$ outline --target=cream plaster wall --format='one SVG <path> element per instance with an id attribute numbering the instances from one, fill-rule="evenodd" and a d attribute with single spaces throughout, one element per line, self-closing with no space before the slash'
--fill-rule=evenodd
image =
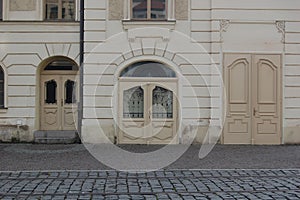
<path id="1" fill-rule="evenodd" d="M 114 70 L 123 62 L 132 57 L 147 56 L 160 56 L 164 59 L 168 59 L 178 65 L 181 73 L 191 84 L 188 88 L 181 82 L 180 89 L 182 108 L 182 115 L 187 123 L 187 128 L 196 124 L 205 124 L 209 123 L 215 127 L 222 127 L 222 116 L 223 110 L 222 81 L 215 77 L 222 76 L 222 55 L 227 52 L 272 53 L 283 53 L 283 89 L 284 93 L 283 102 L 283 126 L 288 128 L 284 128 L 283 141 L 287 143 L 300 142 L 294 127 L 298 126 L 300 115 L 298 111 L 298 75 L 299 58 L 300 51 L 298 47 L 299 24 L 298 23 L 300 6 L 298 2 L 290 0 L 283 2 L 279 0 L 272 1 L 268 0 L 259 1 L 233 0 L 229 1 L 219 0 L 196 0 L 184 1 L 176 0 L 175 11 L 176 21 L 173 25 L 167 24 L 153 24 L 145 23 L 141 25 L 136 23 L 122 23 L 120 19 L 122 12 L 118 6 L 113 8 L 114 12 L 110 13 L 111 9 L 106 9 L 105 3 L 99 4 L 92 1 L 88 5 L 93 8 L 93 16 L 88 16 L 88 9 L 86 9 L 86 23 L 94 20 L 94 16 L 110 16 L 107 20 L 99 18 L 90 26 L 86 27 L 88 34 L 85 46 L 85 50 L 89 57 L 85 64 L 86 80 L 83 86 L 87 92 L 84 98 L 86 100 L 84 111 L 86 120 L 93 120 L 91 113 L 94 107 L 90 104 L 93 100 L 93 95 L 90 91 L 94 91 L 99 76 L 103 77 L 107 83 L 97 96 L 96 109 L 105 120 L 110 120 L 113 126 L 113 114 L 110 110 L 114 110 L 113 105 L 109 103 L 112 97 L 110 91 L 117 86 L 116 81 L 112 81 L 115 74 Z M 153 33 L 146 28 L 155 27 L 170 28 L 170 34 L 166 36 L 164 31 Z M 197 106 L 190 97 L 191 90 L 196 92 Z M 171 33 L 179 31 L 189 39 L 183 39 Z M 94 47 L 104 44 L 106 53 Z M 143 28 L 135 33 L 135 37 L 129 37 L 135 28 Z M 110 42 L 109 38 L 113 36 L 117 37 L 115 44 Z M 163 38 L 164 42 L 150 41 L 154 38 Z M 108 5 L 112 6 L 117 1 L 113 1 Z M 196 110 L 200 110 L 198 114 L 192 113 Z M 184 11 L 186 6 L 188 10 L 188 14 Z M 202 77 L 198 76 L 200 70 Z M 284 31 L 281 27 L 285 24 Z M 203 88 L 206 83 L 207 89 Z M 186 131 L 181 132 L 183 136 Z M 202 50 L 198 49 L 200 45 Z M 97 26 L 97 30 L 93 27 Z"/>
<path id="2" fill-rule="evenodd" d="M 40 85 L 39 80 L 40 68 L 43 67 L 43 61 L 54 56 L 66 56 L 79 63 L 79 43 L 78 39 L 79 31 L 79 23 L 53 23 L 31 22 L 0 22 L 0 64 L 6 72 L 6 92 L 7 98 L 6 109 L 0 110 L 0 122 L 1 126 L 0 133 L 0 141 L 9 141 L 13 140 L 24 141 L 33 141 L 33 131 L 39 129 L 39 103 L 40 105 L 39 88 Z M 21 123 L 19 127 L 16 124 Z"/>
<path id="3" fill-rule="evenodd" d="M 182 141 L 189 137 L 191 128 L 199 127 L 198 143 L 202 140 L 208 123 L 217 129 L 221 129 L 223 108 L 222 83 L 217 77 L 222 76 L 222 55 L 227 52 L 274 53 L 282 53 L 283 59 L 283 99 L 282 103 L 283 115 L 283 143 L 300 143 L 300 28 L 300 2 L 293 0 L 229 0 L 175 0 L 174 15 L 177 19 L 159 23 L 136 23 L 120 20 L 125 17 L 126 5 L 117 0 L 86 0 L 84 9 L 85 23 L 84 53 L 85 57 L 84 80 L 84 107 L 83 132 L 88 133 L 95 131 L 98 126 L 95 122 L 100 122 L 104 123 L 105 132 L 110 140 L 114 142 L 116 135 L 116 125 L 113 119 L 115 104 L 111 102 L 114 96 L 112 92 L 117 86 L 116 72 L 120 71 L 120 65 L 125 63 L 134 58 L 160 59 L 170 62 L 176 69 L 181 76 L 179 83 L 179 96 L 182 108 L 183 128 L 181 134 Z M 24 7 L 24 0 L 13 0 L 11 5 L 8 0 L 4 0 L 4 22 L 0 22 L 0 63 L 7 73 L 7 109 L 0 111 L 0 124 L 9 126 L 7 130 L 13 130 L 13 135 L 18 135 L 16 126 L 17 120 L 21 119 L 24 126 L 19 132 L 24 140 L 29 141 L 32 137 L 32 131 L 38 129 L 39 103 L 38 85 L 39 83 L 38 70 L 43 60 L 55 55 L 66 56 L 78 62 L 79 57 L 79 23 L 59 23 L 37 22 L 43 20 L 43 1 L 29 0 Z M 0 139 L 7 140 L 13 138 L 9 134 L 0 135 Z M 209 138 L 214 140 L 214 132 Z M 95 97 L 95 88 L 99 88 Z M 100 76 L 103 83 L 99 83 Z"/>

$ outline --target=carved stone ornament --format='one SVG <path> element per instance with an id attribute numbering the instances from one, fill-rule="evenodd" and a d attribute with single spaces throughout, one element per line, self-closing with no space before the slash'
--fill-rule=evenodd
<path id="1" fill-rule="evenodd" d="M 220 23 L 220 32 L 226 32 L 226 31 L 230 24 L 230 20 L 221 20 Z"/>
<path id="2" fill-rule="evenodd" d="M 220 37 L 221 43 L 223 40 L 223 32 L 226 32 L 230 24 L 230 20 L 228 20 L 222 19 L 224 20 L 220 20 Z"/>
<path id="3" fill-rule="evenodd" d="M 285 22 L 283 21 L 276 21 L 275 25 L 276 23 L 276 26 L 277 30 L 278 28 L 278 32 L 282 34 L 282 38 L 281 42 L 284 43 L 285 43 Z"/>

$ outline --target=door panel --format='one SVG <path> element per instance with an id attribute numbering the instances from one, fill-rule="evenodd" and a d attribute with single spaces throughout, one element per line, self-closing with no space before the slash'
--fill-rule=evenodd
<path id="1" fill-rule="evenodd" d="M 174 112 L 176 104 L 173 97 L 174 93 L 173 91 L 176 91 L 176 83 L 167 83 L 168 89 L 159 86 L 154 83 L 134 82 L 121 82 L 119 89 L 120 101 L 119 106 L 120 110 L 119 119 L 119 137 L 118 142 L 122 144 L 167 144 L 175 137 L 176 129 L 176 119 L 175 121 L 176 112 Z"/>
<path id="2" fill-rule="evenodd" d="M 42 76 L 41 81 L 41 111 L 42 109 L 41 116 L 41 129 L 44 130 L 57 130 L 61 128 L 61 124 L 60 123 L 61 119 L 60 112 L 61 112 L 58 99 L 60 99 L 60 93 L 59 82 L 58 77 L 54 76 Z"/>
<path id="3" fill-rule="evenodd" d="M 233 55 L 226 55 L 224 59 L 224 77 L 226 85 L 227 108 L 226 115 L 226 119 L 224 129 L 224 143 L 229 144 L 247 144 L 251 143 L 251 118 L 250 85 L 250 74 L 251 56 L 244 54 L 237 54 Z"/>
<path id="4" fill-rule="evenodd" d="M 157 144 L 163 144 L 170 143 L 176 135 L 176 118 L 173 117 L 177 115 L 176 110 L 177 112 L 176 105 L 177 105 L 175 96 L 176 96 L 176 83 L 169 83 L 163 86 L 159 86 L 154 84 L 149 88 L 151 90 L 149 91 L 151 110 L 151 127 L 152 137 L 150 137 L 148 143 Z"/>
<path id="5" fill-rule="evenodd" d="M 281 120 L 280 116 L 281 110 L 281 88 L 280 84 L 281 80 L 281 71 L 280 67 L 281 63 L 280 56 L 276 55 L 254 55 L 253 58 L 253 119 L 253 135 L 255 144 L 280 144 L 281 140 Z"/>
<path id="6" fill-rule="evenodd" d="M 119 122 L 119 130 L 120 128 L 119 137 L 119 143 L 126 144 L 137 144 L 144 143 L 144 135 L 147 123 L 145 119 L 145 112 L 144 114 L 146 104 L 145 93 L 145 86 L 141 83 L 129 83 L 127 82 L 120 85 L 120 100 L 119 107 L 121 112 Z"/>
<path id="7" fill-rule="evenodd" d="M 61 84 L 62 90 L 62 98 L 61 102 L 62 110 L 61 116 L 62 114 L 62 129 L 65 130 L 75 130 L 76 121 L 77 115 L 77 99 L 78 95 L 77 82 L 75 81 L 73 76 L 66 76 L 66 75 L 61 78 L 62 82 Z"/>
<path id="8" fill-rule="evenodd" d="M 227 104 L 226 118 L 225 123 L 223 137 L 223 142 L 226 144 L 232 144 L 236 143 L 241 144 L 280 144 L 281 138 L 281 83 L 281 71 L 280 67 L 281 63 L 281 59 L 280 55 L 261 55 L 239 54 L 224 54 L 224 78 L 226 86 Z"/>

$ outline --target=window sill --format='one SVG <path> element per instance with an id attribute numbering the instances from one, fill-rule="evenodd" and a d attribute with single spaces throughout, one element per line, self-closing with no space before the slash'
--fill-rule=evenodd
<path id="1" fill-rule="evenodd" d="M 0 108 L 0 113 L 7 113 L 8 109 L 9 108 Z"/>
<path id="2" fill-rule="evenodd" d="M 175 28 L 176 21 L 174 20 L 163 21 L 161 20 L 140 20 L 142 21 L 136 20 L 122 20 L 122 22 L 124 30 L 134 29 L 135 28 L 152 27 L 166 28 L 169 29 L 174 30 Z"/>

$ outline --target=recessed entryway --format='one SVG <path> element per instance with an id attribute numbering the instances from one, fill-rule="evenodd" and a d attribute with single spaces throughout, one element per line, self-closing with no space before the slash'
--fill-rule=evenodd
<path id="1" fill-rule="evenodd" d="M 40 101 L 41 105 L 40 110 L 40 130 L 57 130 L 55 131 L 76 130 L 77 112 L 77 108 L 79 85 L 76 79 L 76 74 L 78 70 L 78 66 L 73 62 L 67 59 L 62 59 L 60 58 L 49 63 L 44 69 L 41 73 L 40 83 L 41 81 L 40 90 Z"/>
<path id="2" fill-rule="evenodd" d="M 226 90 L 226 117 L 223 135 L 223 142 L 226 144 L 281 144 L 281 134 L 282 130 L 281 121 L 281 89 L 282 85 L 281 80 L 281 55 L 249 54 L 224 54 L 224 78 Z"/>
<path id="3" fill-rule="evenodd" d="M 119 128 L 118 143 L 123 144 L 159 144 L 178 143 L 177 131 L 177 78 L 175 72 L 163 64 L 149 61 L 136 63 L 123 70 L 119 79 Z"/>

